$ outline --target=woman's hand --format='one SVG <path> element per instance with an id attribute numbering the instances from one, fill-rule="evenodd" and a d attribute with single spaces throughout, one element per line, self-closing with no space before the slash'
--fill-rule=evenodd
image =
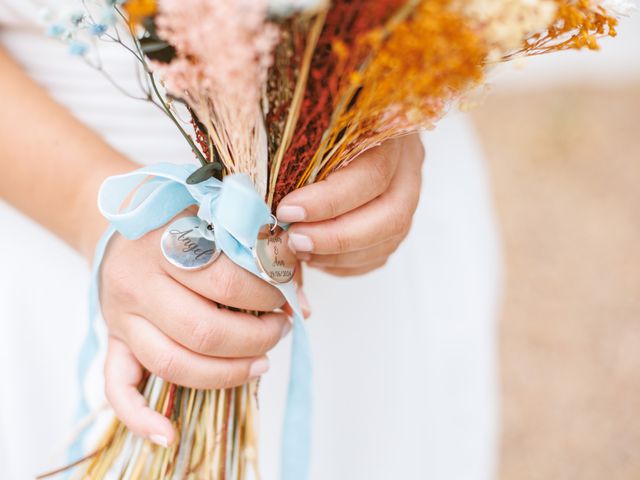
<path id="1" fill-rule="evenodd" d="M 290 244 L 296 251 L 299 258 L 312 266 L 333 274 L 343 276 L 360 275 L 383 266 L 408 233 L 419 198 L 421 183 L 421 170 L 424 157 L 424 150 L 418 134 L 413 134 L 400 138 L 390 140 L 364 153 L 349 165 L 328 176 L 326 180 L 302 188 L 291 193 L 282 200 L 277 209 L 277 216 L 280 221 L 293 223 L 290 229 Z"/>
<path id="2" fill-rule="evenodd" d="M 163 229 L 159 229 L 133 242 L 116 235 L 109 246 L 101 272 L 101 298 L 102 312 L 109 329 L 109 344 L 105 368 L 105 387 L 107 397 L 117 415 L 132 432 L 165 446 L 174 441 L 174 431 L 168 419 L 148 407 L 137 388 L 143 377 L 143 367 L 162 378 L 176 384 L 202 389 L 226 388 L 242 384 L 265 373 L 269 366 L 266 354 L 289 331 L 290 323 L 285 313 L 272 311 L 284 306 L 285 300 L 277 289 L 237 266 L 223 255 L 207 268 L 195 272 L 182 270 L 166 261 L 160 252 L 160 239 Z M 256 316 L 227 309 L 217 304 L 253 311 L 271 312 Z"/>

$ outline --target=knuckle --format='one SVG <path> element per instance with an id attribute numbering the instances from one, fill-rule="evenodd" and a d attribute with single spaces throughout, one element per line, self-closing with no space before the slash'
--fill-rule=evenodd
<path id="1" fill-rule="evenodd" d="M 282 329 L 282 323 L 278 317 L 267 321 L 263 319 L 262 325 L 258 331 L 257 331 L 256 346 L 257 351 L 252 354 L 257 355 L 262 355 L 270 350 L 278 343 Z"/>
<path id="2" fill-rule="evenodd" d="M 204 354 L 211 354 L 218 350 L 226 342 L 228 329 L 226 327 L 224 322 L 214 322 L 201 320 L 196 321 L 192 329 L 189 347 L 196 352 Z"/>
<path id="3" fill-rule="evenodd" d="M 323 199 L 325 204 L 326 216 L 330 218 L 333 218 L 339 215 L 340 211 L 340 206 L 336 196 L 328 196 Z"/>
<path id="4" fill-rule="evenodd" d="M 272 311 L 283 306 L 286 302 L 283 296 L 277 288 L 267 283 L 260 283 L 261 290 L 259 292 L 255 291 L 254 301 L 261 303 L 256 310 L 265 312 Z"/>
<path id="5" fill-rule="evenodd" d="M 222 272 L 218 272 L 211 278 L 212 292 L 215 300 L 221 303 L 232 303 L 238 297 L 239 283 L 239 276 L 238 271 L 234 266 L 229 268 L 225 268 Z"/>
<path id="6" fill-rule="evenodd" d="M 400 209 L 408 213 L 412 213 L 417 209 L 417 205 L 420 197 L 420 175 L 414 175 L 411 179 L 407 179 L 404 183 L 403 188 L 399 189 L 393 193 L 392 202 L 396 205 L 396 209 Z"/>
<path id="7" fill-rule="evenodd" d="M 272 300 L 270 304 L 270 308 L 266 310 L 272 311 L 276 309 L 281 308 L 286 304 L 286 300 L 283 294 L 274 287 L 269 286 L 273 293 Z"/>
<path id="8" fill-rule="evenodd" d="M 166 352 L 160 352 L 149 366 L 149 370 L 150 370 L 164 380 L 173 381 L 179 377 L 179 372 L 175 358 L 171 353 Z"/>
<path id="9" fill-rule="evenodd" d="M 402 236 L 408 232 L 411 226 L 412 216 L 407 212 L 403 210 L 399 210 L 392 213 L 389 220 L 390 226 L 390 232 L 392 236 Z"/>
<path id="10" fill-rule="evenodd" d="M 248 366 L 242 366 L 238 363 L 230 361 L 226 361 L 220 371 L 219 376 L 220 388 L 232 388 L 243 384 L 248 377 Z"/>
<path id="11" fill-rule="evenodd" d="M 422 181 L 422 177 L 421 172 L 417 172 L 412 178 L 408 184 L 405 190 L 404 195 L 403 202 L 408 210 L 412 213 L 416 211 L 419 203 L 420 198 Z"/>
<path id="12" fill-rule="evenodd" d="M 376 151 L 374 160 L 371 166 L 367 171 L 369 174 L 369 182 L 372 187 L 378 187 L 382 190 L 386 189 L 390 183 L 391 179 L 391 163 L 384 154 L 377 152 Z"/>
<path id="13" fill-rule="evenodd" d="M 411 135 L 411 141 L 410 145 L 412 149 L 412 155 L 422 164 L 425 158 L 426 154 L 426 150 L 424 144 L 421 139 L 420 135 Z"/>
<path id="14" fill-rule="evenodd" d="M 349 236 L 345 234 L 341 229 L 337 229 L 330 239 L 330 243 L 332 246 L 331 250 L 338 253 L 345 252 L 349 251 L 352 242 Z"/>
<path id="15" fill-rule="evenodd" d="M 386 247 L 384 250 L 384 254 L 387 258 L 388 257 L 394 254 L 398 249 L 401 243 L 401 239 L 399 238 L 398 237 L 397 241 L 390 242 Z"/>
<path id="16" fill-rule="evenodd" d="M 209 284 L 207 296 L 215 302 L 222 305 L 246 308 L 251 310 L 264 311 L 270 311 L 283 305 L 285 301 L 281 293 L 274 287 L 262 281 L 255 280 L 243 270 L 233 264 L 210 273 L 207 280 Z"/>

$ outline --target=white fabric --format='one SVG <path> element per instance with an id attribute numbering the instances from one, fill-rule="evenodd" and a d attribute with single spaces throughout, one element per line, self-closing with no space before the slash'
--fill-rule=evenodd
<path id="1" fill-rule="evenodd" d="M 316 379 L 313 480 L 359 480 L 418 479 L 441 480 L 485 480 L 492 479 L 496 439 L 496 384 L 494 350 L 494 326 L 499 287 L 499 256 L 488 188 L 479 150 L 468 125 L 461 117 L 453 117 L 425 137 L 428 152 L 424 192 L 411 235 L 385 268 L 361 278 L 339 279 L 308 271 L 305 285 L 315 312 L 310 326 L 314 347 Z M 70 248 L 10 207 L 0 201 L 0 377 L 3 386 L 0 398 L 0 478 L 22 480 L 57 465 L 61 458 L 51 456 L 71 430 L 76 395 L 75 356 L 86 327 L 87 266 Z M 0 42 L 51 95 L 106 138 L 108 142 L 140 163 L 192 161 L 191 154 L 172 125 L 154 107 L 125 97 L 79 60 L 68 56 L 64 47 L 41 35 L 34 22 L 37 10 L 31 1 L 0 1 Z M 279 457 L 279 436 L 288 368 L 288 341 L 272 354 L 272 369 L 264 379 L 261 397 L 262 425 L 261 458 L 265 480 L 276 480 Z M 131 61 L 119 50 L 105 49 L 103 53 L 113 74 L 135 88 Z M 99 398 L 101 381 L 97 375 L 91 384 Z"/>

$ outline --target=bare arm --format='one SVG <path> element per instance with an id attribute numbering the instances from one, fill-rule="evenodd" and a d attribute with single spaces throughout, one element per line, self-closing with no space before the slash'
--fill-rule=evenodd
<path id="1" fill-rule="evenodd" d="M 109 360 L 106 366 L 106 393 L 116 412 L 134 432 L 165 446 L 174 439 L 173 426 L 164 416 L 145 407 L 137 388 L 143 373 L 142 366 L 172 382 L 199 388 L 214 388 L 238 385 L 262 374 L 269 367 L 264 354 L 273 347 L 287 330 L 288 322 L 285 313 L 265 313 L 259 317 L 218 307 L 218 303 L 239 308 L 270 312 L 285 302 L 276 289 L 222 257 L 204 271 L 190 274 L 171 266 L 161 255 L 158 247 L 160 231 L 156 230 L 135 241 L 128 241 L 118 235 L 111 243 L 103 262 L 101 281 L 101 307 L 109 332 Z M 4 98 L 0 112 L 0 197 L 63 239 L 87 258 L 92 257 L 95 244 L 107 224 L 96 207 L 97 191 L 102 180 L 108 176 L 132 170 L 135 164 L 106 144 L 101 138 L 48 96 L 45 91 L 32 81 L 8 55 L 0 49 L 0 90 Z"/>
<path id="2" fill-rule="evenodd" d="M 289 324 L 284 314 L 272 310 L 283 306 L 284 299 L 275 288 L 238 267 L 224 256 L 200 272 L 185 272 L 169 264 L 159 252 L 159 229 L 133 242 L 117 236 L 110 245 L 103 263 L 101 282 L 101 309 L 109 330 L 109 349 L 105 371 L 107 396 L 118 415 L 132 431 L 165 446 L 176 438 L 169 420 L 146 407 L 136 387 L 143 375 L 142 366 L 170 382 L 202 389 L 236 386 L 263 374 L 269 366 L 265 355 L 287 332 Z M 112 148 L 46 94 L 0 49 L 0 90 L 4 97 L 0 114 L 0 196 L 91 259 L 96 241 L 106 226 L 96 207 L 97 190 L 104 177 L 132 170 L 135 164 Z M 360 274 L 382 265 L 407 233 L 418 198 L 423 151 L 416 135 L 377 147 L 326 181 L 298 190 L 283 201 L 279 214 L 287 221 L 298 222 L 291 230 L 300 258 L 339 276 Z M 257 317 L 217 306 L 221 305 L 267 313 Z M 300 302 L 305 310 L 306 298 L 299 290 Z"/>
<path id="3" fill-rule="evenodd" d="M 3 99 L 0 114 L 0 197 L 8 202 L 61 238 L 87 258 L 91 258 L 96 241 L 106 226 L 106 221 L 99 215 L 96 204 L 97 191 L 102 180 L 110 175 L 132 170 L 136 165 L 107 144 L 94 132 L 74 117 L 63 107 L 50 98 L 44 90 L 29 78 L 4 50 L 0 49 L 0 91 Z"/>

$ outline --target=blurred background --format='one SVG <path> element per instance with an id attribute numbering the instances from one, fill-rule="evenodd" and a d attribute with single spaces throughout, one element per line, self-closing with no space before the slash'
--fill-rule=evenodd
<path id="1" fill-rule="evenodd" d="M 640 15 L 621 21 L 618 39 L 602 41 L 602 52 L 569 52 L 532 59 L 495 73 L 491 96 L 472 113 L 487 159 L 504 250 L 506 281 L 499 327 L 502 429 L 498 478 L 504 480 L 565 479 L 596 480 L 640 479 Z"/>

